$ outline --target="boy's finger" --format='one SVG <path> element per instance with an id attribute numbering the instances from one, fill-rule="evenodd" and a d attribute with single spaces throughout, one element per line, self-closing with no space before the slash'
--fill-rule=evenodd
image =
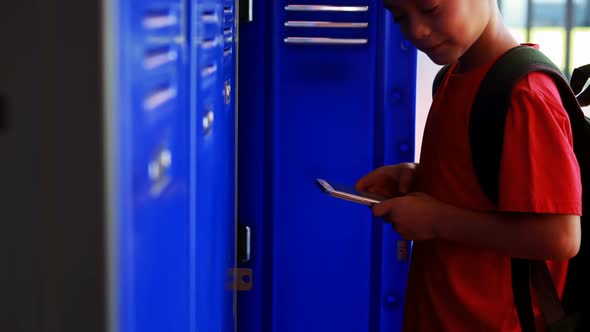
<path id="1" fill-rule="evenodd" d="M 398 190 L 400 194 L 407 194 L 410 189 L 411 184 L 413 175 L 413 173 L 409 171 L 407 171 L 401 173 L 399 181 L 399 186 Z"/>
<path id="2" fill-rule="evenodd" d="M 354 186 L 356 190 L 362 191 L 366 191 L 373 183 L 374 181 L 371 179 L 373 178 L 372 173 L 367 175 L 366 175 L 359 179 Z"/>
<path id="3" fill-rule="evenodd" d="M 373 186 L 367 187 L 362 191 L 369 193 L 378 195 L 383 197 L 387 197 L 389 198 L 397 196 L 398 193 L 392 188 L 384 185 L 376 185 L 378 186 Z"/>
<path id="4" fill-rule="evenodd" d="M 390 204 L 388 203 L 392 200 L 387 200 L 374 205 L 373 205 L 372 209 L 374 216 L 378 217 L 382 217 L 388 214 L 390 209 Z"/>
<path id="5" fill-rule="evenodd" d="M 380 217 L 383 215 L 384 207 L 383 208 L 384 203 L 382 201 L 381 203 L 375 204 L 372 207 L 372 212 L 375 217 Z"/>
<path id="6" fill-rule="evenodd" d="M 363 177 L 356 182 L 354 186 L 355 189 L 361 191 L 365 189 L 364 178 L 365 177 Z"/>

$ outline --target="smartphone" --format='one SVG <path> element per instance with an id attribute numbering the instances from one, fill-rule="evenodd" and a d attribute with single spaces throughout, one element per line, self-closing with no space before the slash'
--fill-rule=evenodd
<path id="1" fill-rule="evenodd" d="M 322 190 L 322 191 L 331 196 L 342 199 L 366 205 L 371 206 L 380 202 L 388 198 L 375 194 L 357 191 L 357 190 L 351 187 L 345 186 L 340 184 L 330 183 L 323 179 L 316 179 L 316 181 Z"/>

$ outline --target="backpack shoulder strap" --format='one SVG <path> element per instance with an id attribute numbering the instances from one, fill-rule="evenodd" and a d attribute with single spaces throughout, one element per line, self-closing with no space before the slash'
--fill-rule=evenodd
<path id="1" fill-rule="evenodd" d="M 550 75 L 559 89 L 563 104 L 569 115 L 572 122 L 576 119 L 583 118 L 583 114 L 574 95 L 559 69 L 544 55 L 539 51 L 529 47 L 519 46 L 508 51 L 496 61 L 482 81 L 474 100 L 470 117 L 469 131 L 472 161 L 476 176 L 483 191 L 494 204 L 498 204 L 499 196 L 499 174 L 502 155 L 505 123 L 511 100 L 512 91 L 517 82 L 533 71 L 541 71 Z M 512 259 L 512 284 L 515 304 L 523 332 L 535 331 L 534 317 L 531 304 L 529 275 L 534 275 L 533 280 L 550 280 L 541 284 L 536 283 L 534 288 L 541 288 L 544 295 L 539 300 L 545 318 L 549 321 L 562 320 L 563 312 L 557 294 L 546 269 L 523 259 Z"/>
<path id="2" fill-rule="evenodd" d="M 582 91 L 590 77 L 590 64 L 574 69 L 570 82 L 570 86 L 573 91 L 577 96 L 578 101 L 580 105 L 584 107 L 590 105 L 590 88 L 588 88 L 584 91 Z"/>
<path id="3" fill-rule="evenodd" d="M 590 278 L 590 272 L 588 272 L 588 267 L 590 260 L 590 229 L 588 225 L 590 210 L 590 118 L 586 118 L 586 121 L 572 121 L 572 129 L 574 141 L 574 148 L 577 160 L 581 170 L 582 186 L 583 214 L 581 218 L 582 237 L 580 249 L 577 255 L 569 260 L 567 277 L 563 294 L 563 305 L 566 312 L 579 312 L 581 319 L 578 324 L 580 324 L 580 331 L 590 331 L 590 319 L 585 317 L 590 317 Z M 590 65 L 574 69 L 570 83 L 573 91 L 577 96 L 578 101 L 581 106 L 586 106 L 590 105 L 590 87 L 583 91 L 582 90 L 590 78 Z"/>
<path id="4" fill-rule="evenodd" d="M 434 98 L 435 95 L 443 81 L 445 77 L 451 66 L 452 65 L 448 64 L 440 68 L 435 77 L 433 82 L 432 91 L 432 97 Z"/>
<path id="5" fill-rule="evenodd" d="M 511 100 L 512 91 L 515 84 L 528 74 L 534 71 L 541 71 L 550 75 L 558 87 L 564 106 L 572 120 L 583 118 L 584 116 L 569 85 L 558 68 L 540 51 L 526 46 L 519 46 L 510 50 L 500 57 L 490 69 L 481 83 L 473 103 L 469 126 L 472 160 L 476 175 L 484 192 L 493 203 L 498 204 L 499 169 L 502 153 L 505 122 Z"/>

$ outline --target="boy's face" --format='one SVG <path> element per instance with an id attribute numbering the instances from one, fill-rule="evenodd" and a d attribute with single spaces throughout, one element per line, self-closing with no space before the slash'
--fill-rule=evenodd
<path id="1" fill-rule="evenodd" d="M 483 33 L 494 12 L 493 1 L 487 0 L 384 0 L 384 5 L 393 15 L 395 21 L 399 24 L 402 34 L 417 48 L 425 53 L 437 64 L 445 64 L 453 62 L 461 57 L 478 39 Z"/>

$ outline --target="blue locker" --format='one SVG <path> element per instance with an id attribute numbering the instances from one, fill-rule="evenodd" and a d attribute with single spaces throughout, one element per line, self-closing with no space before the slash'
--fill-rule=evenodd
<path id="1" fill-rule="evenodd" d="M 195 311 L 194 315 L 195 331 L 233 331 L 235 327 L 235 292 L 233 288 L 235 261 L 236 224 L 235 199 L 235 147 L 236 117 L 234 103 L 234 54 L 235 12 L 233 3 L 228 1 L 196 1 L 191 11 L 193 26 L 191 72 L 194 87 L 191 98 L 196 113 L 190 122 L 194 124 L 193 137 L 196 166 L 193 173 L 195 193 L 192 209 L 196 224 L 194 229 L 195 239 L 192 250 L 195 281 L 193 295 L 195 299 Z"/>
<path id="2" fill-rule="evenodd" d="M 135 0 L 114 2 L 112 17 L 116 17 L 113 31 L 116 35 L 113 61 L 116 125 L 114 129 L 116 192 L 114 248 L 115 270 L 113 274 L 113 330 L 128 332 L 161 331 L 233 331 L 235 327 L 235 292 L 233 288 L 235 261 L 235 118 L 235 34 L 234 5 L 231 1 Z"/>
<path id="3" fill-rule="evenodd" d="M 189 205 L 190 194 L 189 159 L 189 55 L 186 29 L 186 4 L 180 0 L 118 2 L 119 32 L 117 65 L 118 93 L 117 98 L 119 161 L 118 181 L 119 185 L 117 244 L 118 269 L 117 274 L 117 328 L 121 331 L 189 331 L 190 294 L 189 263 L 190 234 Z"/>
<path id="4" fill-rule="evenodd" d="M 347 1 L 315 7 L 313 3 L 256 3 L 253 22 L 241 26 L 240 74 L 239 163 L 236 157 L 236 8 L 232 1 L 119 1 L 118 5 L 116 98 L 118 111 L 117 146 L 116 267 L 116 329 L 122 331 L 231 331 L 237 326 L 242 331 L 393 330 L 399 327 L 407 269 L 406 243 L 371 217 L 366 208 L 324 197 L 313 183 L 316 176 L 348 183 L 381 164 L 411 160 L 413 155 L 413 129 L 415 50 L 405 43 L 377 1 Z M 238 221 L 252 230 L 251 258 L 239 266 L 253 271 L 252 291 L 241 292 L 235 307 L 236 225 L 236 184 L 239 188 Z M 312 24 L 313 20 L 338 24 Z"/>
<path id="5" fill-rule="evenodd" d="M 400 328 L 408 261 L 408 244 L 378 220 L 374 220 L 366 207 L 330 198 L 322 194 L 313 181 L 318 177 L 352 185 L 357 178 L 380 165 L 413 160 L 416 51 L 404 40 L 379 1 L 283 1 L 268 3 L 254 2 L 254 21 L 240 26 L 239 93 L 239 152 L 238 221 L 252 229 L 252 260 L 239 266 L 253 269 L 253 291 L 238 294 L 239 330 L 247 331 L 395 331 Z"/>

